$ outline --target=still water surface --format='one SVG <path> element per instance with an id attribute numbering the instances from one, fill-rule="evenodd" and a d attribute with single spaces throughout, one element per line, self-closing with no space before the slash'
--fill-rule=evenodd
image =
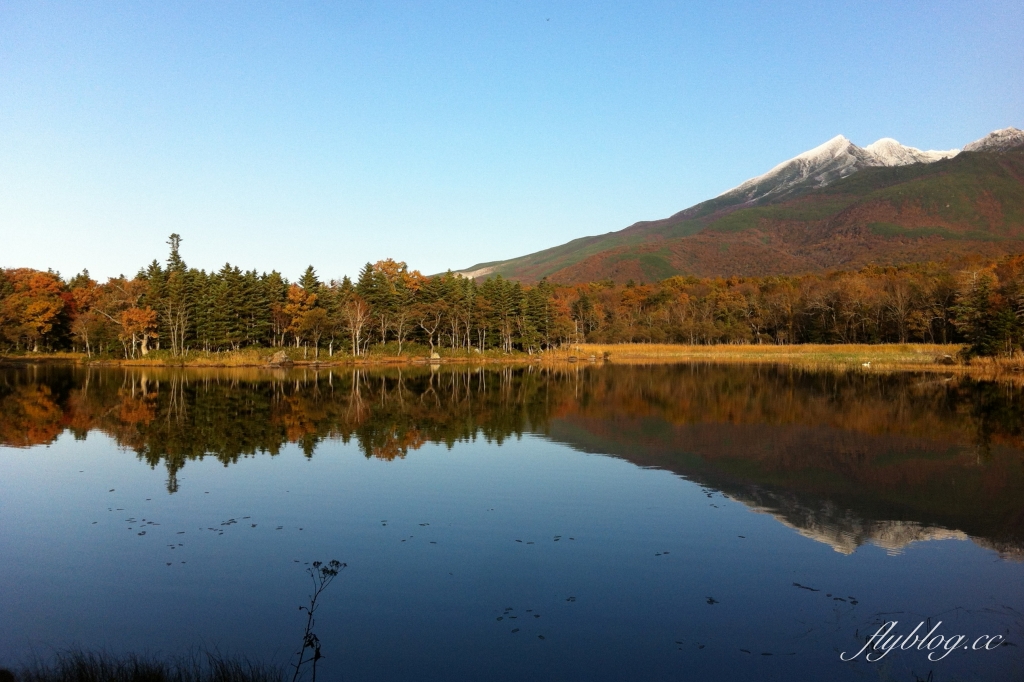
<path id="1" fill-rule="evenodd" d="M 67 647 L 175 654 L 196 646 L 285 662 L 301 640 L 306 561 L 337 559 L 349 565 L 325 594 L 316 629 L 325 647 L 325 680 L 883 680 L 1024 680 L 1024 396 L 1014 387 L 937 376 L 806 373 L 790 369 L 680 365 L 582 367 L 569 371 L 420 368 L 374 372 L 173 371 L 31 367 L 0 369 L 0 662 L 11 664 Z M 921 650 L 896 651 L 879 662 L 847 661 L 887 619 L 900 622 L 893 634 L 907 634 L 922 620 L 942 635 L 1001 635 L 1011 644 L 988 651 L 959 650 L 934 663 Z"/>

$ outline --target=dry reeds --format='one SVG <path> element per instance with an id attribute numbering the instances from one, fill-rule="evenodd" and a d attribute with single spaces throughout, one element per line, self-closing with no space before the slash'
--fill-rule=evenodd
<path id="1" fill-rule="evenodd" d="M 73 650 L 57 654 L 52 662 L 39 662 L 25 669 L 10 673 L 17 682 L 281 682 L 284 678 L 283 667 L 241 659 L 223 657 L 213 653 L 197 653 L 190 656 L 166 660 L 132 654 L 118 656 L 104 652 L 88 652 Z"/>
<path id="2" fill-rule="evenodd" d="M 1024 382 L 1024 355 L 1007 358 L 975 358 L 968 362 L 960 360 L 961 345 L 912 343 L 902 344 L 846 344 L 744 345 L 734 344 L 700 345 L 634 343 L 610 344 L 582 343 L 533 354 L 520 353 L 502 354 L 491 351 L 482 354 L 443 350 L 440 362 L 448 364 L 494 365 L 518 365 L 537 363 L 559 365 L 567 362 L 584 364 L 609 360 L 621 364 L 644 364 L 692 362 L 718 364 L 782 364 L 813 370 L 910 371 L 937 372 L 981 378 L 1006 379 Z M 279 349 L 244 349 L 230 352 L 191 352 L 185 356 L 174 357 L 164 352 L 151 353 L 145 358 L 108 360 L 96 363 L 130 367 L 267 368 L 272 354 Z M 310 368 L 397 366 L 424 364 L 429 361 L 422 355 L 404 354 L 400 356 L 373 354 L 354 357 L 340 353 L 318 360 L 304 359 L 300 350 L 288 349 L 293 366 Z M 32 362 L 50 360 L 83 362 L 85 355 L 70 353 L 17 355 L 9 360 Z"/>
<path id="3" fill-rule="evenodd" d="M 1024 382 L 1024 358 L 975 358 L 969 362 L 961 361 L 959 354 L 962 346 L 957 344 L 873 344 L 717 345 L 647 344 L 585 344 L 573 345 L 570 351 L 561 353 L 561 360 L 575 356 L 580 362 L 605 359 L 619 364 L 644 364 L 694 362 L 717 364 L 773 364 L 790 365 L 813 370 L 853 370 L 879 372 L 906 371 L 938 372 L 982 378 L 1019 380 Z"/>

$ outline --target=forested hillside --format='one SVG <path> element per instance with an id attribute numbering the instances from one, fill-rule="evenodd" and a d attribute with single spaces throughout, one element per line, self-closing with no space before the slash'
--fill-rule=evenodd
<path id="1" fill-rule="evenodd" d="M 366 265 L 357 280 L 321 282 L 311 266 L 295 283 L 274 272 L 243 271 L 229 263 L 214 273 L 188 267 L 180 253 L 180 237 L 172 234 L 167 262 L 154 261 L 131 278 L 118 277 L 99 284 L 85 272 L 66 280 L 56 273 L 24 269 L 0 269 L 0 353 L 75 350 L 91 355 L 132 358 L 155 352 L 172 356 L 285 346 L 303 349 L 304 354 L 397 355 L 442 350 L 470 354 L 489 351 L 535 353 L 572 342 L 773 343 L 967 342 L 973 354 L 994 355 L 1018 352 L 1024 339 L 1024 254 L 994 260 L 975 256 L 928 263 L 792 276 L 706 278 L 673 276 L 654 283 L 604 281 L 562 286 L 543 280 L 532 287 L 496 276 L 482 282 L 450 273 L 429 278 L 392 259 Z"/>
<path id="2" fill-rule="evenodd" d="M 665 219 L 637 223 L 621 231 L 578 239 L 563 245 L 510 260 L 479 264 L 464 271 L 468 276 L 481 277 L 497 275 L 532 283 L 545 277 L 564 284 L 610 279 L 622 284 L 630 279 L 654 281 L 681 274 L 705 277 L 792 275 L 833 269 L 934 261 L 954 255 L 981 254 L 992 259 L 1024 250 L 1024 148 L 1007 151 L 963 152 L 950 159 L 895 167 L 868 167 L 823 187 L 803 186 L 776 199 L 771 193 L 751 203 L 732 192 L 697 205 Z"/>

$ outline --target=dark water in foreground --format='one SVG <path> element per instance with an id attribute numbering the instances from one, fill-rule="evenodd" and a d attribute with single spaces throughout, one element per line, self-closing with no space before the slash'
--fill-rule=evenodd
<path id="1" fill-rule="evenodd" d="M 9 664 L 69 646 L 175 655 L 195 645 L 284 662 L 301 641 L 306 561 L 337 559 L 349 565 L 325 594 L 316 628 L 325 648 L 323 679 L 368 680 L 1024 680 L 1024 394 L 1005 386 L 932 376 L 804 373 L 788 369 L 680 365 L 652 367 L 581 367 L 574 371 L 430 369 L 379 372 L 141 371 L 28 367 L 0 370 L 0 661 Z M 925 650 L 894 651 L 878 662 L 842 662 L 888 619 L 899 621 L 892 634 L 908 634 L 921 621 L 944 637 L 967 636 L 943 661 L 928 661 Z M 996 634 L 1010 645 L 977 651 L 962 647 Z"/>

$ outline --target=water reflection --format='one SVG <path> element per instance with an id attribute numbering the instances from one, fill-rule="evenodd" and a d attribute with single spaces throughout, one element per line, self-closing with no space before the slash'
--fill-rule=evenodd
<path id="1" fill-rule="evenodd" d="M 1015 386 L 935 376 L 809 373 L 787 368 L 681 365 L 580 367 L 571 369 L 428 367 L 376 371 L 146 370 L 33 366 L 0 370 L 0 444 L 21 447 L 49 443 L 68 430 L 80 439 L 93 430 L 104 432 L 151 466 L 167 468 L 167 492 L 178 491 L 178 474 L 189 461 L 213 456 L 227 467 L 246 457 L 278 454 L 287 443 L 297 443 L 309 458 L 325 438 L 356 442 L 366 457 L 397 460 L 427 443 L 453 444 L 479 438 L 495 443 L 527 433 L 538 433 L 579 450 L 621 457 L 641 466 L 663 468 L 720 491 L 845 554 L 869 542 L 896 553 L 912 541 L 969 537 L 1011 559 L 1024 556 L 1024 397 Z"/>

